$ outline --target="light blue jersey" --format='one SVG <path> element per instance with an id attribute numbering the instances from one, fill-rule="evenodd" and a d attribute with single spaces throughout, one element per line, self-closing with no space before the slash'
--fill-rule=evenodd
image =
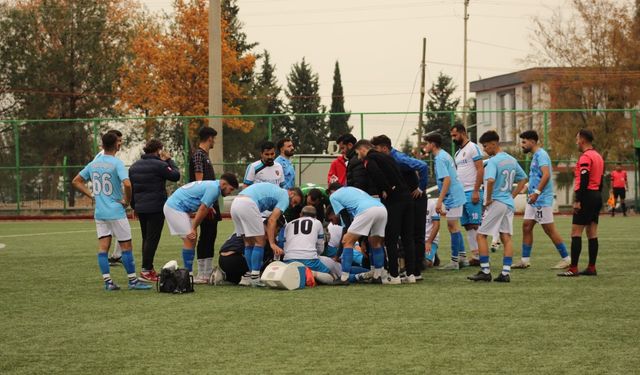
<path id="1" fill-rule="evenodd" d="M 268 211 L 272 211 L 276 208 L 280 209 L 283 213 L 289 206 L 289 196 L 287 190 L 281 188 L 271 183 L 262 182 L 264 183 L 256 183 L 246 188 L 239 193 L 241 195 L 250 197 L 256 204 L 260 212 Z"/>
<path id="2" fill-rule="evenodd" d="M 500 201 L 506 205 L 512 210 L 514 210 L 514 200 L 512 196 L 513 183 L 518 182 L 526 178 L 526 174 L 520 166 L 515 158 L 504 152 L 500 152 L 489 159 L 485 167 L 484 174 L 485 187 L 487 179 L 495 179 L 491 198 L 496 201 Z"/>
<path id="3" fill-rule="evenodd" d="M 435 166 L 435 171 L 438 189 L 442 192 L 442 185 L 445 177 L 450 177 L 450 185 L 447 193 L 443 201 L 444 206 L 448 208 L 455 208 L 463 205 L 466 201 L 464 190 L 462 185 L 458 179 L 454 161 L 452 157 L 445 151 L 441 149 L 436 156 L 434 160 Z"/>
<path id="4" fill-rule="evenodd" d="M 123 198 L 122 185 L 123 181 L 129 179 L 128 174 L 123 162 L 114 156 L 102 154 L 98 156 L 91 162 L 80 172 L 80 176 L 86 181 L 92 181 L 92 190 L 95 201 L 95 210 L 94 217 L 98 220 L 116 220 L 126 218 L 126 211 L 121 202 Z"/>
<path id="5" fill-rule="evenodd" d="M 196 212 L 202 203 L 209 208 L 217 201 L 221 193 L 220 188 L 219 180 L 213 181 L 209 180 L 203 181 L 195 181 L 182 186 L 169 197 L 166 203 L 168 206 L 178 211 L 187 213 Z"/>
<path id="6" fill-rule="evenodd" d="M 284 184 L 283 188 L 288 189 L 295 187 L 295 170 L 290 160 L 280 155 L 275 160 L 275 162 L 281 165 L 283 170 L 284 176 Z"/>
<path id="7" fill-rule="evenodd" d="M 533 156 L 530 166 L 528 194 L 532 195 L 539 185 L 542 175 L 541 167 L 545 166 L 549 168 L 550 177 L 544 188 L 534 204 L 531 204 L 535 207 L 551 207 L 553 203 L 553 182 L 551 176 L 552 169 L 550 157 L 544 149 L 539 148 Z"/>
<path id="8" fill-rule="evenodd" d="M 372 207 L 383 207 L 383 204 L 378 200 L 372 197 L 360 189 L 353 187 L 342 187 L 330 195 L 329 199 L 334 211 L 338 215 L 343 209 L 347 209 L 348 213 L 353 217 L 357 216 L 366 210 Z"/>

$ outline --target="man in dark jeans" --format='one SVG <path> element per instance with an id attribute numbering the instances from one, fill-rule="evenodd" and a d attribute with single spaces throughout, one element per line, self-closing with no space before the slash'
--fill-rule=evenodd
<path id="1" fill-rule="evenodd" d="M 359 140 L 354 147 L 366 170 L 369 174 L 388 213 L 384 239 L 387 252 L 390 277 L 382 282 L 390 284 L 411 283 L 416 283 L 415 275 L 416 270 L 414 243 L 414 213 L 410 194 L 395 160 L 391 157 L 373 149 L 373 145 L 367 140 Z M 401 237 L 405 254 L 406 270 L 407 276 L 401 281 L 398 270 L 398 241 Z"/>
<path id="2" fill-rule="evenodd" d="M 421 270 L 422 262 L 425 256 L 425 232 L 427 209 L 427 198 L 425 193 L 428 181 L 428 168 L 427 163 L 404 154 L 392 147 L 391 140 L 385 135 L 373 137 L 372 142 L 376 150 L 392 157 L 396 162 L 407 186 L 413 201 L 412 207 L 414 214 L 414 245 L 416 266 L 414 275 L 417 280 L 422 280 Z"/>
<path id="3" fill-rule="evenodd" d="M 171 159 L 169 154 L 163 150 L 163 145 L 159 140 L 151 139 L 144 147 L 142 157 L 129 168 L 129 177 L 131 181 L 133 190 L 133 197 L 131 204 L 140 221 L 142 236 L 142 265 L 139 279 L 148 282 L 156 282 L 158 277 L 154 269 L 153 262 L 164 224 L 163 206 L 168 197 L 165 184 L 167 180 L 177 182 L 180 178 L 179 169 Z"/>
<path id="4" fill-rule="evenodd" d="M 200 233 L 197 245 L 197 253 L 198 273 L 194 280 L 195 284 L 207 284 L 213 269 L 214 246 L 217 235 L 217 225 L 221 218 L 219 206 L 217 202 L 215 202 L 208 216 L 200 223 Z M 191 182 L 195 181 L 212 180 L 216 180 L 214 169 L 209 158 L 209 152 L 214 146 L 217 133 L 215 129 L 208 127 L 203 127 L 199 132 L 199 143 L 198 148 L 192 153 L 189 169 L 189 178 Z"/>

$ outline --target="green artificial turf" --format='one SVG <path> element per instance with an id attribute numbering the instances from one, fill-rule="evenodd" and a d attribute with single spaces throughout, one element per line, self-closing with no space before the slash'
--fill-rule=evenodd
<path id="1" fill-rule="evenodd" d="M 640 217 L 601 217 L 598 277 L 560 278 L 549 268 L 560 259 L 541 229 L 536 227 L 531 269 L 513 271 L 511 284 L 485 283 L 475 284 L 465 279 L 478 269 L 455 271 L 426 271 L 425 280 L 415 285 L 388 286 L 374 285 L 328 286 L 295 291 L 266 290 L 228 286 L 196 286 L 196 293 L 184 295 L 160 294 L 154 291 L 103 292 L 97 260 L 94 222 L 0 222 L 0 242 L 7 246 L 0 250 L 0 374 L 140 374 L 144 373 L 235 374 L 287 373 L 292 374 L 438 374 L 547 374 L 634 374 L 640 367 L 640 300 L 638 270 Z M 181 241 L 165 230 L 156 258 L 156 269 L 171 258 L 181 261 Z M 569 248 L 570 218 L 560 217 L 555 220 Z M 137 266 L 141 263 L 139 223 L 132 220 Z M 520 255 L 521 219 L 517 218 L 514 238 L 516 262 Z M 232 230 L 231 221 L 220 223 L 218 247 Z M 122 267 L 112 267 L 112 277 L 126 288 L 126 276 Z M 445 262 L 449 253 L 449 239 L 444 228 L 440 253 Z M 501 268 L 501 252 L 491 254 L 494 276 Z M 585 240 L 581 268 L 587 263 L 587 248 Z"/>

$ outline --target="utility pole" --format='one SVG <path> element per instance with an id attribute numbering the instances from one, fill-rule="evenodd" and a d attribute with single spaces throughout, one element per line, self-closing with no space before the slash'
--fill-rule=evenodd
<path id="1" fill-rule="evenodd" d="M 419 147 L 422 141 L 422 134 L 424 126 L 423 119 L 424 104 L 425 90 L 425 71 L 426 65 L 425 61 L 426 53 L 426 38 L 423 38 L 422 54 L 421 71 L 421 79 L 420 100 L 419 119 L 417 135 L 418 135 L 418 141 L 417 146 Z"/>
<path id="2" fill-rule="evenodd" d="M 221 27 L 221 4 L 220 0 L 210 0 L 209 5 L 209 17 L 208 21 L 209 29 L 209 42 L 208 65 L 209 63 L 208 78 L 209 91 L 208 98 L 208 111 L 210 116 L 222 115 L 222 82 L 221 78 L 222 74 L 221 47 L 222 42 Z M 223 161 L 223 127 L 221 118 L 209 119 L 209 126 L 213 128 L 217 131 L 216 142 L 215 146 L 210 152 L 210 158 L 214 164 L 221 164 Z M 219 171 L 223 170 L 220 167 Z"/>
<path id="3" fill-rule="evenodd" d="M 465 0 L 464 5 L 464 54 L 463 91 L 463 123 L 466 128 L 468 126 L 467 119 L 468 118 L 467 113 L 468 109 L 467 96 L 467 22 L 469 18 L 468 9 L 469 4 L 469 0 Z"/>

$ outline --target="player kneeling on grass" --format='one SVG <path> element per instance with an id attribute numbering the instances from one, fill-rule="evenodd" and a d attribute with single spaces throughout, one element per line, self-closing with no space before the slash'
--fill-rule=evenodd
<path id="1" fill-rule="evenodd" d="M 477 236 L 481 270 L 476 275 L 468 277 L 469 280 L 478 281 L 492 281 L 490 270 L 488 242 L 486 237 L 499 233 L 504 247 L 503 268 L 502 273 L 493 281 L 500 282 L 509 282 L 513 251 L 511 236 L 513 232 L 514 198 L 522 189 L 527 180 L 526 176 L 516 159 L 501 150 L 499 143 L 499 135 L 494 131 L 488 131 L 481 136 L 479 140 L 485 151 L 490 157 L 484 170 L 485 201 L 485 211 Z M 517 187 L 513 189 L 513 183 L 517 181 Z"/>
<path id="2" fill-rule="evenodd" d="M 212 206 L 218 199 L 220 195 L 225 196 L 231 194 L 234 190 L 238 188 L 238 182 L 236 176 L 231 173 L 224 173 L 219 180 L 211 181 L 209 180 L 197 181 L 192 182 L 181 187 L 170 196 L 165 204 L 163 209 L 170 231 L 171 235 L 180 236 L 183 240 L 182 258 L 185 267 L 192 275 L 198 226 L 210 212 Z M 192 222 L 189 214 L 195 212 L 195 216 Z"/>
<path id="3" fill-rule="evenodd" d="M 342 271 L 341 278 L 335 282 L 342 285 L 348 285 L 350 272 L 352 267 L 354 247 L 359 238 L 363 236 L 368 236 L 374 270 L 373 278 L 375 283 L 382 283 L 382 272 L 384 265 L 385 254 L 384 247 L 384 236 L 387 219 L 387 211 L 380 201 L 372 197 L 360 189 L 352 187 L 343 187 L 338 183 L 332 183 L 329 187 L 330 201 L 333 211 L 339 215 L 342 221 L 344 234 L 342 238 L 343 251 L 342 258 Z"/>
<path id="4" fill-rule="evenodd" d="M 274 255 L 278 257 L 283 254 L 282 248 L 277 245 L 277 224 L 280 217 L 287 208 L 299 205 L 302 199 L 302 193 L 299 188 L 283 189 L 271 183 L 256 183 L 242 190 L 232 203 L 230 213 L 233 220 L 236 234 L 244 236 L 244 255 L 250 272 L 243 277 L 239 284 L 243 286 L 265 286 L 259 281 L 260 271 L 263 265 L 264 249 L 267 239 Z M 267 211 L 271 212 L 267 221 L 266 235 L 261 213 Z"/>
<path id="5" fill-rule="evenodd" d="M 151 285 L 143 284 L 138 281 L 136 274 L 134 258 L 132 253 L 131 232 L 125 209 L 129 204 L 132 194 L 132 188 L 123 162 L 115 157 L 118 138 L 114 133 L 108 133 L 102 136 L 102 143 L 104 154 L 98 156 L 81 171 L 72 181 L 74 187 L 88 197 L 95 199 L 95 219 L 99 245 L 98 256 L 98 262 L 103 278 L 105 290 L 110 291 L 121 289 L 111 280 L 108 256 L 112 235 L 117 238 L 122 250 L 122 260 L 129 279 L 128 288 L 140 290 L 151 289 Z M 88 189 L 84 184 L 90 180 L 92 184 L 92 190 Z M 123 197 L 122 186 L 124 186 L 124 199 Z"/>
<path id="6" fill-rule="evenodd" d="M 284 228 L 284 263 L 300 262 L 313 271 L 313 275 L 317 282 L 324 284 L 331 284 L 334 280 L 330 269 L 325 266 L 319 259 L 319 255 L 324 251 L 324 230 L 321 222 L 316 219 L 316 209 L 312 206 L 306 206 L 302 208 L 301 217 L 290 222 Z"/>

